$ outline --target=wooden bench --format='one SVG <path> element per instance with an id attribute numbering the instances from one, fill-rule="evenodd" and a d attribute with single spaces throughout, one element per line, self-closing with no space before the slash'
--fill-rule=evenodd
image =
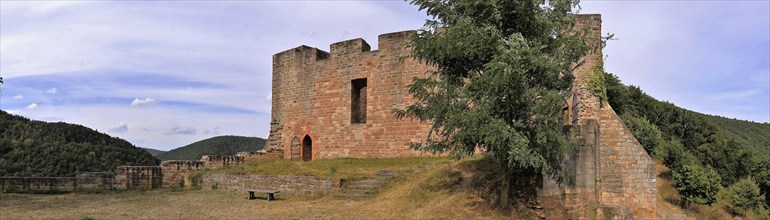
<path id="1" fill-rule="evenodd" d="M 267 201 L 275 200 L 274 194 L 279 193 L 279 191 L 277 190 L 269 190 L 251 189 L 247 189 L 247 191 L 249 194 L 249 200 L 255 199 L 255 193 L 263 193 L 267 194 Z"/>

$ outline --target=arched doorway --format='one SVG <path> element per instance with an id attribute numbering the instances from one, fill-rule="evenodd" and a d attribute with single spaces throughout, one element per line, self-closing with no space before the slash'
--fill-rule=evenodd
<path id="1" fill-rule="evenodd" d="M 303 138 L 302 145 L 302 160 L 304 161 L 308 161 L 312 160 L 312 141 L 309 135 L 307 135 Z"/>

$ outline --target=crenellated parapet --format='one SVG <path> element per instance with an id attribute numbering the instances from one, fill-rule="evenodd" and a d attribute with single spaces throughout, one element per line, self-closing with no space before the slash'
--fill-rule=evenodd
<path id="1" fill-rule="evenodd" d="M 337 59 L 347 57 L 352 55 L 356 55 L 362 52 L 367 52 L 371 50 L 370 45 L 366 41 L 360 38 L 353 39 L 334 43 L 330 45 L 330 54 L 332 59 Z"/>
<path id="2" fill-rule="evenodd" d="M 213 169 L 214 168 L 233 166 L 241 164 L 244 162 L 244 158 L 240 156 L 228 156 L 208 155 L 204 155 L 201 159 L 202 162 L 204 167 Z"/>

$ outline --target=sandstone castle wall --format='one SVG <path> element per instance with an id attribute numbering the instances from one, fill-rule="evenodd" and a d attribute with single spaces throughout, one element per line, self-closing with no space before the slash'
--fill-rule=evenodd
<path id="1" fill-rule="evenodd" d="M 577 29 L 589 28 L 588 44 L 597 49 L 583 58 L 574 71 L 575 79 L 572 91 L 574 96 L 568 100 L 567 123 L 566 129 L 570 131 L 570 137 L 582 143 L 584 147 L 578 155 L 565 161 L 565 169 L 575 177 L 575 186 L 559 185 L 545 179 L 543 188 L 539 195 L 544 204 L 547 219 L 578 219 L 582 218 L 593 219 L 658 219 L 657 213 L 655 165 L 648 154 L 608 103 L 599 101 L 586 87 L 584 83 L 591 68 L 601 61 L 602 55 L 600 48 L 601 26 L 601 15 L 577 15 Z"/>
<path id="2" fill-rule="evenodd" d="M 112 173 L 102 172 L 82 172 L 76 174 L 75 177 L 0 177 L 0 192 L 4 193 L 8 192 L 21 193 L 37 193 L 60 192 L 72 192 L 88 190 L 112 189 L 114 186 L 113 181 L 114 181 Z"/>
<path id="3" fill-rule="evenodd" d="M 421 155 L 407 148 L 409 143 L 423 141 L 428 133 L 429 125 L 415 120 L 396 120 L 392 110 L 410 105 L 413 100 L 407 89 L 415 76 L 425 76 L 432 68 L 409 58 L 410 51 L 403 48 L 414 31 L 406 31 L 380 35 L 378 39 L 378 50 L 371 50 L 369 44 L 361 38 L 331 44 L 329 53 L 312 47 L 302 46 L 278 53 L 273 56 L 273 76 L 271 133 L 268 138 L 267 148 L 277 148 L 285 150 L 285 158 L 298 159 L 304 157 L 311 159 L 345 157 L 388 157 Z M 353 123 L 352 105 L 356 79 L 366 79 L 365 90 L 361 93 L 365 98 L 365 123 Z M 312 143 L 311 149 L 303 153 L 302 149 L 306 143 Z"/>

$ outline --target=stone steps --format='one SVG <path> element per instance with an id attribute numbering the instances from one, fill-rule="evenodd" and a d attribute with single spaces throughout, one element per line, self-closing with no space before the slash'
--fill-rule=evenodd
<path id="1" fill-rule="evenodd" d="M 398 176 L 398 172 L 394 170 L 381 170 L 376 173 L 372 178 L 347 182 L 341 190 L 341 196 L 348 198 L 364 198 L 371 197 L 377 194 L 383 185 L 384 181 L 394 178 Z"/>

